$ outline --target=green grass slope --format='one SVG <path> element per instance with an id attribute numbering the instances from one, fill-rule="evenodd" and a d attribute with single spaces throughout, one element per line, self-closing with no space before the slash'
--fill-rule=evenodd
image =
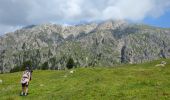
<path id="1" fill-rule="evenodd" d="M 118 67 L 108 68 L 104 67 L 96 68 L 82 68 L 74 69 L 75 71 L 72 75 L 69 70 L 65 71 L 53 71 L 49 70 L 45 71 L 33 71 L 33 78 L 30 83 L 29 90 L 29 96 L 20 96 L 21 86 L 20 84 L 21 72 L 16 73 L 0 74 L 0 80 L 3 80 L 0 83 L 0 100 L 18 100 L 22 99 L 27 100 L 123 100 L 165 100 L 170 98 L 170 60 L 168 59 L 164 61 L 168 62 L 165 67 L 156 67 L 155 65 L 161 62 L 161 60 L 143 64 L 135 65 L 123 65 Z"/>

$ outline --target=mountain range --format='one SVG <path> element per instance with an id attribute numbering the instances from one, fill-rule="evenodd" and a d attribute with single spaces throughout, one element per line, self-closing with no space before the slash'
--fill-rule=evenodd
<path id="1" fill-rule="evenodd" d="M 93 23 L 83 24 L 71 26 L 66 26 L 55 24 L 51 24 L 33 25 L 25 27 L 14 32 L 8 33 L 0 37 L 0 72 L 8 72 L 17 66 L 22 66 L 23 63 L 29 61 L 31 62 L 35 69 L 41 69 L 41 65 L 45 65 L 50 69 L 55 70 L 66 69 L 67 62 L 71 58 L 74 62 L 76 67 L 108 66 L 112 66 L 120 64 L 129 64 L 141 63 L 158 59 L 163 58 L 170 58 L 170 28 L 161 28 L 140 24 L 132 24 L 122 20 L 108 20 L 100 23 Z"/>

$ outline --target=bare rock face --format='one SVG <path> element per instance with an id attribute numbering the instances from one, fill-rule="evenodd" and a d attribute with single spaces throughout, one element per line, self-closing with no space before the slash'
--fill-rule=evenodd
<path id="1" fill-rule="evenodd" d="M 124 27 L 128 24 L 124 21 L 122 20 L 111 21 L 113 20 L 109 20 L 100 24 L 99 25 L 97 29 L 100 30 L 110 30 L 113 29 L 111 30 L 117 29 L 123 27 Z"/>
<path id="2" fill-rule="evenodd" d="M 30 61 L 36 70 L 37 69 L 42 68 L 43 65 L 45 65 L 50 69 L 55 69 L 59 70 L 61 69 L 65 69 L 69 58 L 73 58 L 75 66 L 79 67 L 79 66 L 83 67 L 90 66 L 112 66 L 116 64 L 127 63 L 140 63 L 161 58 L 170 58 L 170 29 L 166 29 L 151 27 L 152 26 L 129 24 L 124 21 L 116 21 L 108 20 L 110 21 L 103 22 L 98 24 L 94 23 L 72 26 L 66 26 L 51 24 L 35 25 L 23 28 L 12 33 L 9 33 L 1 37 L 0 38 L 0 72 L 8 72 L 16 66 L 21 66 L 25 62 Z"/>

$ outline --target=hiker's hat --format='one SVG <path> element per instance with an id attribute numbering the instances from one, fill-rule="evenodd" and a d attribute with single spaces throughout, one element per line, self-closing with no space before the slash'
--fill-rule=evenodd
<path id="1" fill-rule="evenodd" d="M 29 67 L 26 67 L 25 70 L 29 70 Z"/>

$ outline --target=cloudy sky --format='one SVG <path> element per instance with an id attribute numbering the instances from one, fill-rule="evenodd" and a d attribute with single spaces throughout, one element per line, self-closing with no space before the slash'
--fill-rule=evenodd
<path id="1" fill-rule="evenodd" d="M 74 24 L 82 22 L 98 21 L 110 19 L 122 19 L 138 23 L 145 23 L 151 25 L 162 27 L 170 27 L 170 0 L 0 0 L 0 33 L 1 35 L 5 33 L 6 32 L 13 31 L 24 26 L 35 24 L 51 23 L 68 24 Z"/>

